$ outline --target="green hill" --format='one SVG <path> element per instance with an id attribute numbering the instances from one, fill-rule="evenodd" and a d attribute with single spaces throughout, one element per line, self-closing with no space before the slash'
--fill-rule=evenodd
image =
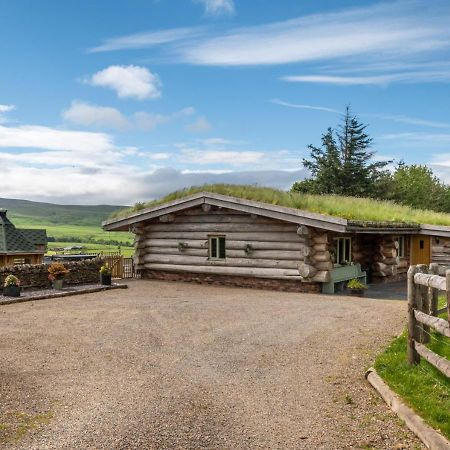
<path id="1" fill-rule="evenodd" d="M 73 243 L 109 243 L 113 245 L 121 244 L 130 244 L 132 237 L 129 233 L 106 232 L 102 230 L 101 225 L 102 221 L 124 206 L 102 205 L 89 206 L 83 205 L 62 205 L 24 200 L 0 198 L 0 208 L 8 209 L 8 216 L 17 227 L 28 228 L 45 228 L 51 240 Z"/>

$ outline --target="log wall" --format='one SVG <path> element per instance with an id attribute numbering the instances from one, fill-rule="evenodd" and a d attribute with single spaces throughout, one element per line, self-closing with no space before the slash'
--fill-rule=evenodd
<path id="1" fill-rule="evenodd" d="M 198 207 L 157 218 L 145 223 L 136 231 L 135 244 L 135 262 L 139 270 L 150 273 L 162 271 L 214 274 L 218 275 L 286 279 L 302 282 L 310 277 L 300 275 L 299 265 L 306 261 L 309 254 L 309 236 L 302 234 L 307 230 L 299 230 L 298 225 L 235 211 L 213 207 L 204 208 Z M 226 260 L 208 259 L 209 235 L 224 235 L 226 239 Z"/>
<path id="2" fill-rule="evenodd" d="M 438 237 L 432 237 L 432 243 L 431 241 L 432 249 L 432 262 L 438 264 L 442 266 L 450 266 L 450 238 Z"/>

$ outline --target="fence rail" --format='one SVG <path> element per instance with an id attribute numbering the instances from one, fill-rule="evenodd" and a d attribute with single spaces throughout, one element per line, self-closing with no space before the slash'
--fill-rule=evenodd
<path id="1" fill-rule="evenodd" d="M 439 269 L 436 263 L 429 266 L 423 265 L 411 266 L 408 271 L 408 318 L 408 360 L 409 364 L 416 364 L 420 362 L 420 357 L 422 357 L 442 373 L 450 378 L 450 361 L 429 349 L 425 344 L 429 342 L 431 328 L 446 337 L 450 337 L 450 270 L 447 270 L 445 277 L 437 275 Z M 438 299 L 439 291 L 445 291 L 447 300 L 447 306 L 438 310 Z M 436 316 L 447 312 L 447 319 L 443 319 Z"/>

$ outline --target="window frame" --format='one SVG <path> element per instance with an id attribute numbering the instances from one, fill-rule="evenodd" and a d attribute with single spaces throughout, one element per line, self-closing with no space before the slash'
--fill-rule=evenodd
<path id="1" fill-rule="evenodd" d="M 222 261 L 226 259 L 226 236 L 222 235 L 208 235 L 208 259 L 216 261 Z M 223 239 L 223 256 L 221 256 L 221 245 L 220 243 Z M 213 256 L 213 249 L 215 246 L 215 250 L 216 256 Z"/>
<path id="2" fill-rule="evenodd" d="M 334 237 L 335 245 L 335 261 L 334 266 L 340 266 L 344 265 L 342 261 L 346 261 L 346 264 L 350 264 L 352 261 L 352 237 L 348 236 Z M 342 241 L 343 243 L 342 247 L 344 251 L 345 258 L 340 259 L 340 247 L 339 242 Z M 346 253 L 346 242 L 349 242 L 348 249 L 348 256 Z"/>
<path id="3" fill-rule="evenodd" d="M 404 235 L 398 237 L 399 248 L 398 249 L 398 257 L 401 258 L 406 258 L 406 236 L 402 236 Z"/>

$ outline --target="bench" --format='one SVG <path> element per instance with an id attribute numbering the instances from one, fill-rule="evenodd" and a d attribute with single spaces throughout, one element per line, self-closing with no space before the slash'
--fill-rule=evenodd
<path id="1" fill-rule="evenodd" d="M 354 264 L 343 266 L 338 266 L 334 268 L 329 272 L 331 277 L 330 282 L 322 283 L 322 293 L 327 294 L 335 294 L 335 284 L 351 280 L 352 279 L 357 279 L 366 285 L 366 272 L 362 271 L 360 263 L 354 263 Z"/>

